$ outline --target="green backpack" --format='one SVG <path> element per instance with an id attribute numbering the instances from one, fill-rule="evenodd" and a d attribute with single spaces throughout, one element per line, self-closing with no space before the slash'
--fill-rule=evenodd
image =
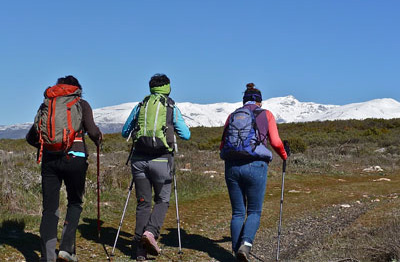
<path id="1" fill-rule="evenodd" d="M 138 119 L 136 123 L 136 133 L 134 138 L 135 150 L 137 152 L 141 152 L 147 154 L 158 154 L 171 153 L 174 148 L 173 144 L 174 140 L 173 113 L 174 101 L 166 95 L 156 93 L 148 96 L 139 104 L 139 112 Z"/>

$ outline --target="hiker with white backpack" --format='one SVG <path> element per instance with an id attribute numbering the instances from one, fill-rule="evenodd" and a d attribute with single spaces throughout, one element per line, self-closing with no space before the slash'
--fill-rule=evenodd
<path id="1" fill-rule="evenodd" d="M 168 209 L 171 192 L 174 163 L 175 131 L 180 138 L 187 140 L 190 138 L 190 131 L 183 119 L 181 113 L 169 95 L 171 91 L 170 80 L 165 74 L 156 74 L 149 80 L 150 95 L 146 96 L 143 101 L 134 107 L 122 130 L 122 136 L 126 138 L 132 137 L 134 145 L 130 157 L 131 167 L 137 200 L 136 215 L 136 225 L 132 248 L 136 248 L 136 260 L 143 261 L 147 259 L 147 254 L 158 256 L 161 251 L 157 243 L 158 238 Z M 152 208 L 152 191 L 154 191 L 154 205 Z"/>
<path id="2" fill-rule="evenodd" d="M 260 90 L 256 89 L 254 83 L 249 83 L 244 93 L 243 100 L 243 107 L 237 109 L 229 115 L 225 125 L 222 139 L 220 147 L 220 156 L 225 162 L 225 178 L 228 189 L 232 210 L 231 229 L 232 245 L 232 249 L 236 257 L 237 261 L 249 261 L 250 251 L 257 231 L 259 227 L 266 186 L 268 165 L 272 158 L 272 153 L 267 147 L 268 142 L 280 157 L 286 161 L 287 155 L 284 146 L 279 136 L 278 130 L 274 116 L 270 111 L 261 108 L 262 96 Z"/>
<path id="3" fill-rule="evenodd" d="M 85 133 L 87 133 L 92 141 L 99 147 L 102 139 L 102 134 L 94 122 L 92 110 L 88 102 L 82 99 L 82 87 L 76 78 L 70 75 L 58 79 L 57 84 L 46 89 L 44 101 L 38 111 L 33 125 L 26 136 L 27 142 L 38 149 L 38 162 L 41 166 L 43 205 L 42 217 L 40 227 L 41 251 L 41 262 L 56 262 L 58 256 L 59 261 L 74 262 L 78 261 L 76 254 L 76 232 L 82 210 L 83 198 L 85 187 L 86 172 L 88 168 L 88 154 L 85 142 Z M 56 254 L 57 236 L 57 227 L 60 214 L 59 207 L 60 191 L 63 180 L 66 187 L 68 203 L 66 215 L 60 243 L 58 255 Z"/>

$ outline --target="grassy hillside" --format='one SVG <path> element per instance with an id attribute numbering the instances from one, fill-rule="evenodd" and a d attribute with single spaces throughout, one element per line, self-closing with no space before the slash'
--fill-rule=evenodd
<path id="1" fill-rule="evenodd" d="M 283 257 L 295 261 L 311 261 L 318 255 L 318 261 L 395 261 L 400 258 L 400 244 L 396 237 L 399 227 L 399 203 L 397 196 L 400 183 L 400 119 L 390 120 L 368 119 L 363 121 L 357 120 L 280 124 L 278 128 L 282 139 L 289 140 L 293 153 L 288 162 L 284 223 L 287 229 L 306 226 L 310 221 L 318 225 L 324 219 L 326 225 L 333 225 L 332 217 L 340 217 L 341 205 L 349 202 L 351 207 L 343 216 L 345 221 L 335 228 L 340 230 L 307 238 L 307 234 L 294 237 L 300 229 L 287 231 L 285 239 L 292 239 L 291 243 L 283 241 Z M 229 237 L 230 206 L 223 175 L 224 163 L 219 158 L 218 150 L 222 129 L 199 127 L 191 129 L 193 138 L 189 141 L 178 141 L 179 152 L 176 157 L 176 165 L 182 226 L 184 254 L 180 259 L 184 261 L 231 261 Z M 1 139 L 0 147 L 0 261 L 37 261 L 39 253 L 38 230 L 41 213 L 41 188 L 40 167 L 35 163 L 36 151 L 23 140 L 11 140 Z M 105 135 L 101 156 L 101 205 L 103 225 L 102 240 L 107 249 L 111 250 L 131 178 L 129 166 L 125 165 L 131 145 L 118 134 Z M 82 261 L 106 261 L 104 250 L 96 238 L 96 151 L 94 145 L 89 141 L 90 163 L 86 186 L 85 200 L 78 237 L 78 254 Z M 281 161 L 277 155 L 270 165 L 266 198 L 259 236 L 275 234 L 279 208 Z M 165 253 L 156 261 L 174 261 L 178 258 L 176 246 L 176 227 L 173 198 L 161 239 Z M 134 219 L 135 201 L 133 196 L 130 202 L 116 254 L 116 261 L 128 261 L 130 254 L 129 245 L 134 229 Z M 267 244 L 262 248 L 255 249 L 256 255 L 263 262 L 275 257 L 266 251 Z M 60 206 L 63 218 L 65 214 L 66 195 L 63 188 Z M 273 246 L 275 239 L 259 241 Z M 198 240 L 204 245 L 196 244 Z M 338 260 L 347 258 L 355 260 Z"/>

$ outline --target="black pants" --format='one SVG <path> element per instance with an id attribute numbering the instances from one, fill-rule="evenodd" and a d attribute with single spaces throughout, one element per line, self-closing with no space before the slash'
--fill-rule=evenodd
<path id="1" fill-rule="evenodd" d="M 42 164 L 42 180 L 43 210 L 40 228 L 42 254 L 41 261 L 56 261 L 56 255 L 55 251 L 57 242 L 57 228 L 59 217 L 59 206 L 60 190 L 63 180 L 66 187 L 68 203 L 66 216 L 59 249 L 71 253 L 75 253 L 75 243 L 76 231 L 82 209 L 83 197 L 85 185 L 86 172 L 88 167 L 86 158 L 70 156 L 60 156 L 44 154 Z"/>

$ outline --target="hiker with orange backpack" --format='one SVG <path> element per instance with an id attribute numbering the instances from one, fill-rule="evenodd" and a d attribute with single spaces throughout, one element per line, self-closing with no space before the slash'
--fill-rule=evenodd
<path id="1" fill-rule="evenodd" d="M 231 229 L 232 245 L 232 249 L 236 256 L 237 261 L 249 262 L 250 251 L 257 231 L 259 226 L 266 187 L 268 164 L 272 159 L 272 153 L 267 147 L 268 142 L 280 157 L 284 160 L 288 157 L 279 135 L 275 119 L 271 112 L 261 108 L 262 98 L 260 90 L 256 89 L 254 83 L 249 83 L 244 93 L 243 100 L 243 107 L 237 109 L 230 114 L 226 122 L 220 147 L 220 156 L 225 162 L 225 178 L 228 189 L 232 210 Z"/>
<path id="2" fill-rule="evenodd" d="M 92 141 L 99 147 L 102 139 L 102 133 L 94 122 L 92 110 L 88 102 L 81 98 L 82 87 L 76 78 L 70 75 L 58 79 L 57 84 L 46 89 L 44 101 L 39 109 L 34 122 L 26 137 L 27 142 L 38 149 L 38 161 L 41 165 L 43 209 L 40 227 L 41 247 L 42 252 L 40 261 L 53 262 L 57 260 L 56 250 L 57 240 L 57 227 L 60 214 L 59 207 L 60 190 L 63 180 L 66 187 L 68 203 L 66 215 L 60 243 L 58 257 L 59 261 L 77 262 L 76 249 L 76 232 L 82 210 L 83 197 L 85 186 L 86 172 L 88 168 L 87 158 L 88 154 L 85 143 L 85 133 L 87 133 Z"/>

